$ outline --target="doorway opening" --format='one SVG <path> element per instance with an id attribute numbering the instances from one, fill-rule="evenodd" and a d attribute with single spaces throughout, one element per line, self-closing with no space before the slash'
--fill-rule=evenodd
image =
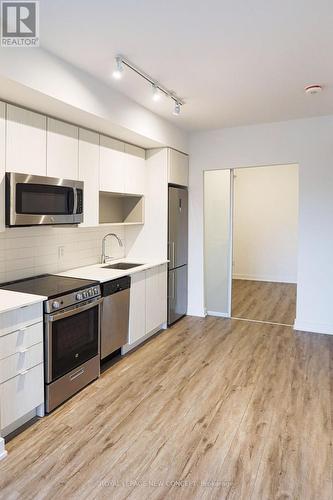
<path id="1" fill-rule="evenodd" d="M 298 164 L 280 165 L 242 168 L 231 170 L 204 171 L 205 271 L 205 297 L 207 314 L 244 320 L 293 325 L 296 317 L 298 206 Z"/>

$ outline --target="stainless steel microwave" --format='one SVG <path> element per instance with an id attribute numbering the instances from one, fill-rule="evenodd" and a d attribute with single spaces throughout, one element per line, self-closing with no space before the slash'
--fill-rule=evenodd
<path id="1" fill-rule="evenodd" d="M 78 224 L 83 222 L 83 182 L 79 181 L 25 174 L 17 173 L 6 173 L 6 226 L 10 227 L 21 226 L 68 224 Z"/>

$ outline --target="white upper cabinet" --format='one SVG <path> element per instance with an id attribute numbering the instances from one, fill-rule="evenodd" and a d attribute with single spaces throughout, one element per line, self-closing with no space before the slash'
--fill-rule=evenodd
<path id="1" fill-rule="evenodd" d="M 99 134 L 85 129 L 79 129 L 79 180 L 84 181 L 84 222 L 80 225 L 91 226 L 96 226 L 99 222 Z"/>
<path id="2" fill-rule="evenodd" d="M 39 175 L 46 175 L 46 117 L 40 114 L 15 106 L 8 104 L 7 109 L 6 153 L 6 171 Z"/>
<path id="3" fill-rule="evenodd" d="M 76 180 L 78 179 L 78 127 L 52 118 L 47 118 L 47 176 Z"/>
<path id="4" fill-rule="evenodd" d="M 4 231 L 5 227 L 5 177 L 4 179 L 5 171 L 5 139 L 6 135 L 5 130 L 5 116 L 6 104 L 0 101 L 0 231 Z"/>
<path id="5" fill-rule="evenodd" d="M 163 324 L 167 322 L 167 273 L 166 264 L 164 264 L 150 269 L 146 271 L 146 333 L 149 333 Z"/>
<path id="6" fill-rule="evenodd" d="M 101 135 L 100 138 L 100 190 L 105 191 L 119 193 L 125 192 L 125 174 L 124 170 L 125 166 L 125 146 L 123 142 Z"/>
<path id="7" fill-rule="evenodd" d="M 167 150 L 169 154 L 168 161 L 168 183 L 183 186 L 188 186 L 189 182 L 189 157 L 185 154 L 179 152 L 172 149 Z"/>
<path id="8" fill-rule="evenodd" d="M 128 144 L 125 144 L 125 163 L 124 168 L 125 180 L 125 184 L 124 188 L 126 193 L 133 194 L 145 194 L 146 184 L 146 173 L 145 150 L 139 147 Z"/>

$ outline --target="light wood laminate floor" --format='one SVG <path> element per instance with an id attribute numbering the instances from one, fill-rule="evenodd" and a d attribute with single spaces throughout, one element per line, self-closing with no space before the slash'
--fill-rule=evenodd
<path id="1" fill-rule="evenodd" d="M 7 444 L 9 455 L 0 465 L 0 499 L 93 499 L 98 498 L 143 500 L 148 499 L 254 499 L 331 500 L 333 496 L 332 477 L 333 337 L 315 334 L 298 333 L 289 327 L 210 317 L 204 318 L 187 317 L 114 365 L 96 381 L 48 417 L 42 419 Z"/>
<path id="2" fill-rule="evenodd" d="M 294 325 L 296 314 L 296 285 L 292 284 L 234 279 L 232 291 L 232 317 L 261 321 L 266 321 L 290 325 Z"/>

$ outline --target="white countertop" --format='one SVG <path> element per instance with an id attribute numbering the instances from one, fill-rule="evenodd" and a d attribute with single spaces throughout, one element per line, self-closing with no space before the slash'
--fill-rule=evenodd
<path id="1" fill-rule="evenodd" d="M 125 276 L 131 275 L 166 263 L 169 261 L 167 260 L 147 260 L 140 258 L 139 259 L 133 258 L 124 258 L 122 259 L 117 259 L 109 261 L 104 264 L 97 264 L 89 266 L 76 268 L 59 273 L 57 275 L 86 279 L 95 280 L 102 283 Z M 135 267 L 125 270 L 108 269 L 104 266 L 115 264 L 120 262 L 140 263 L 140 266 Z"/>
<path id="2" fill-rule="evenodd" d="M 47 297 L 36 295 L 24 293 L 5 290 L 0 289 L 0 313 L 2 313 L 17 309 L 23 307 L 31 305 L 42 302 L 47 299 Z"/>

